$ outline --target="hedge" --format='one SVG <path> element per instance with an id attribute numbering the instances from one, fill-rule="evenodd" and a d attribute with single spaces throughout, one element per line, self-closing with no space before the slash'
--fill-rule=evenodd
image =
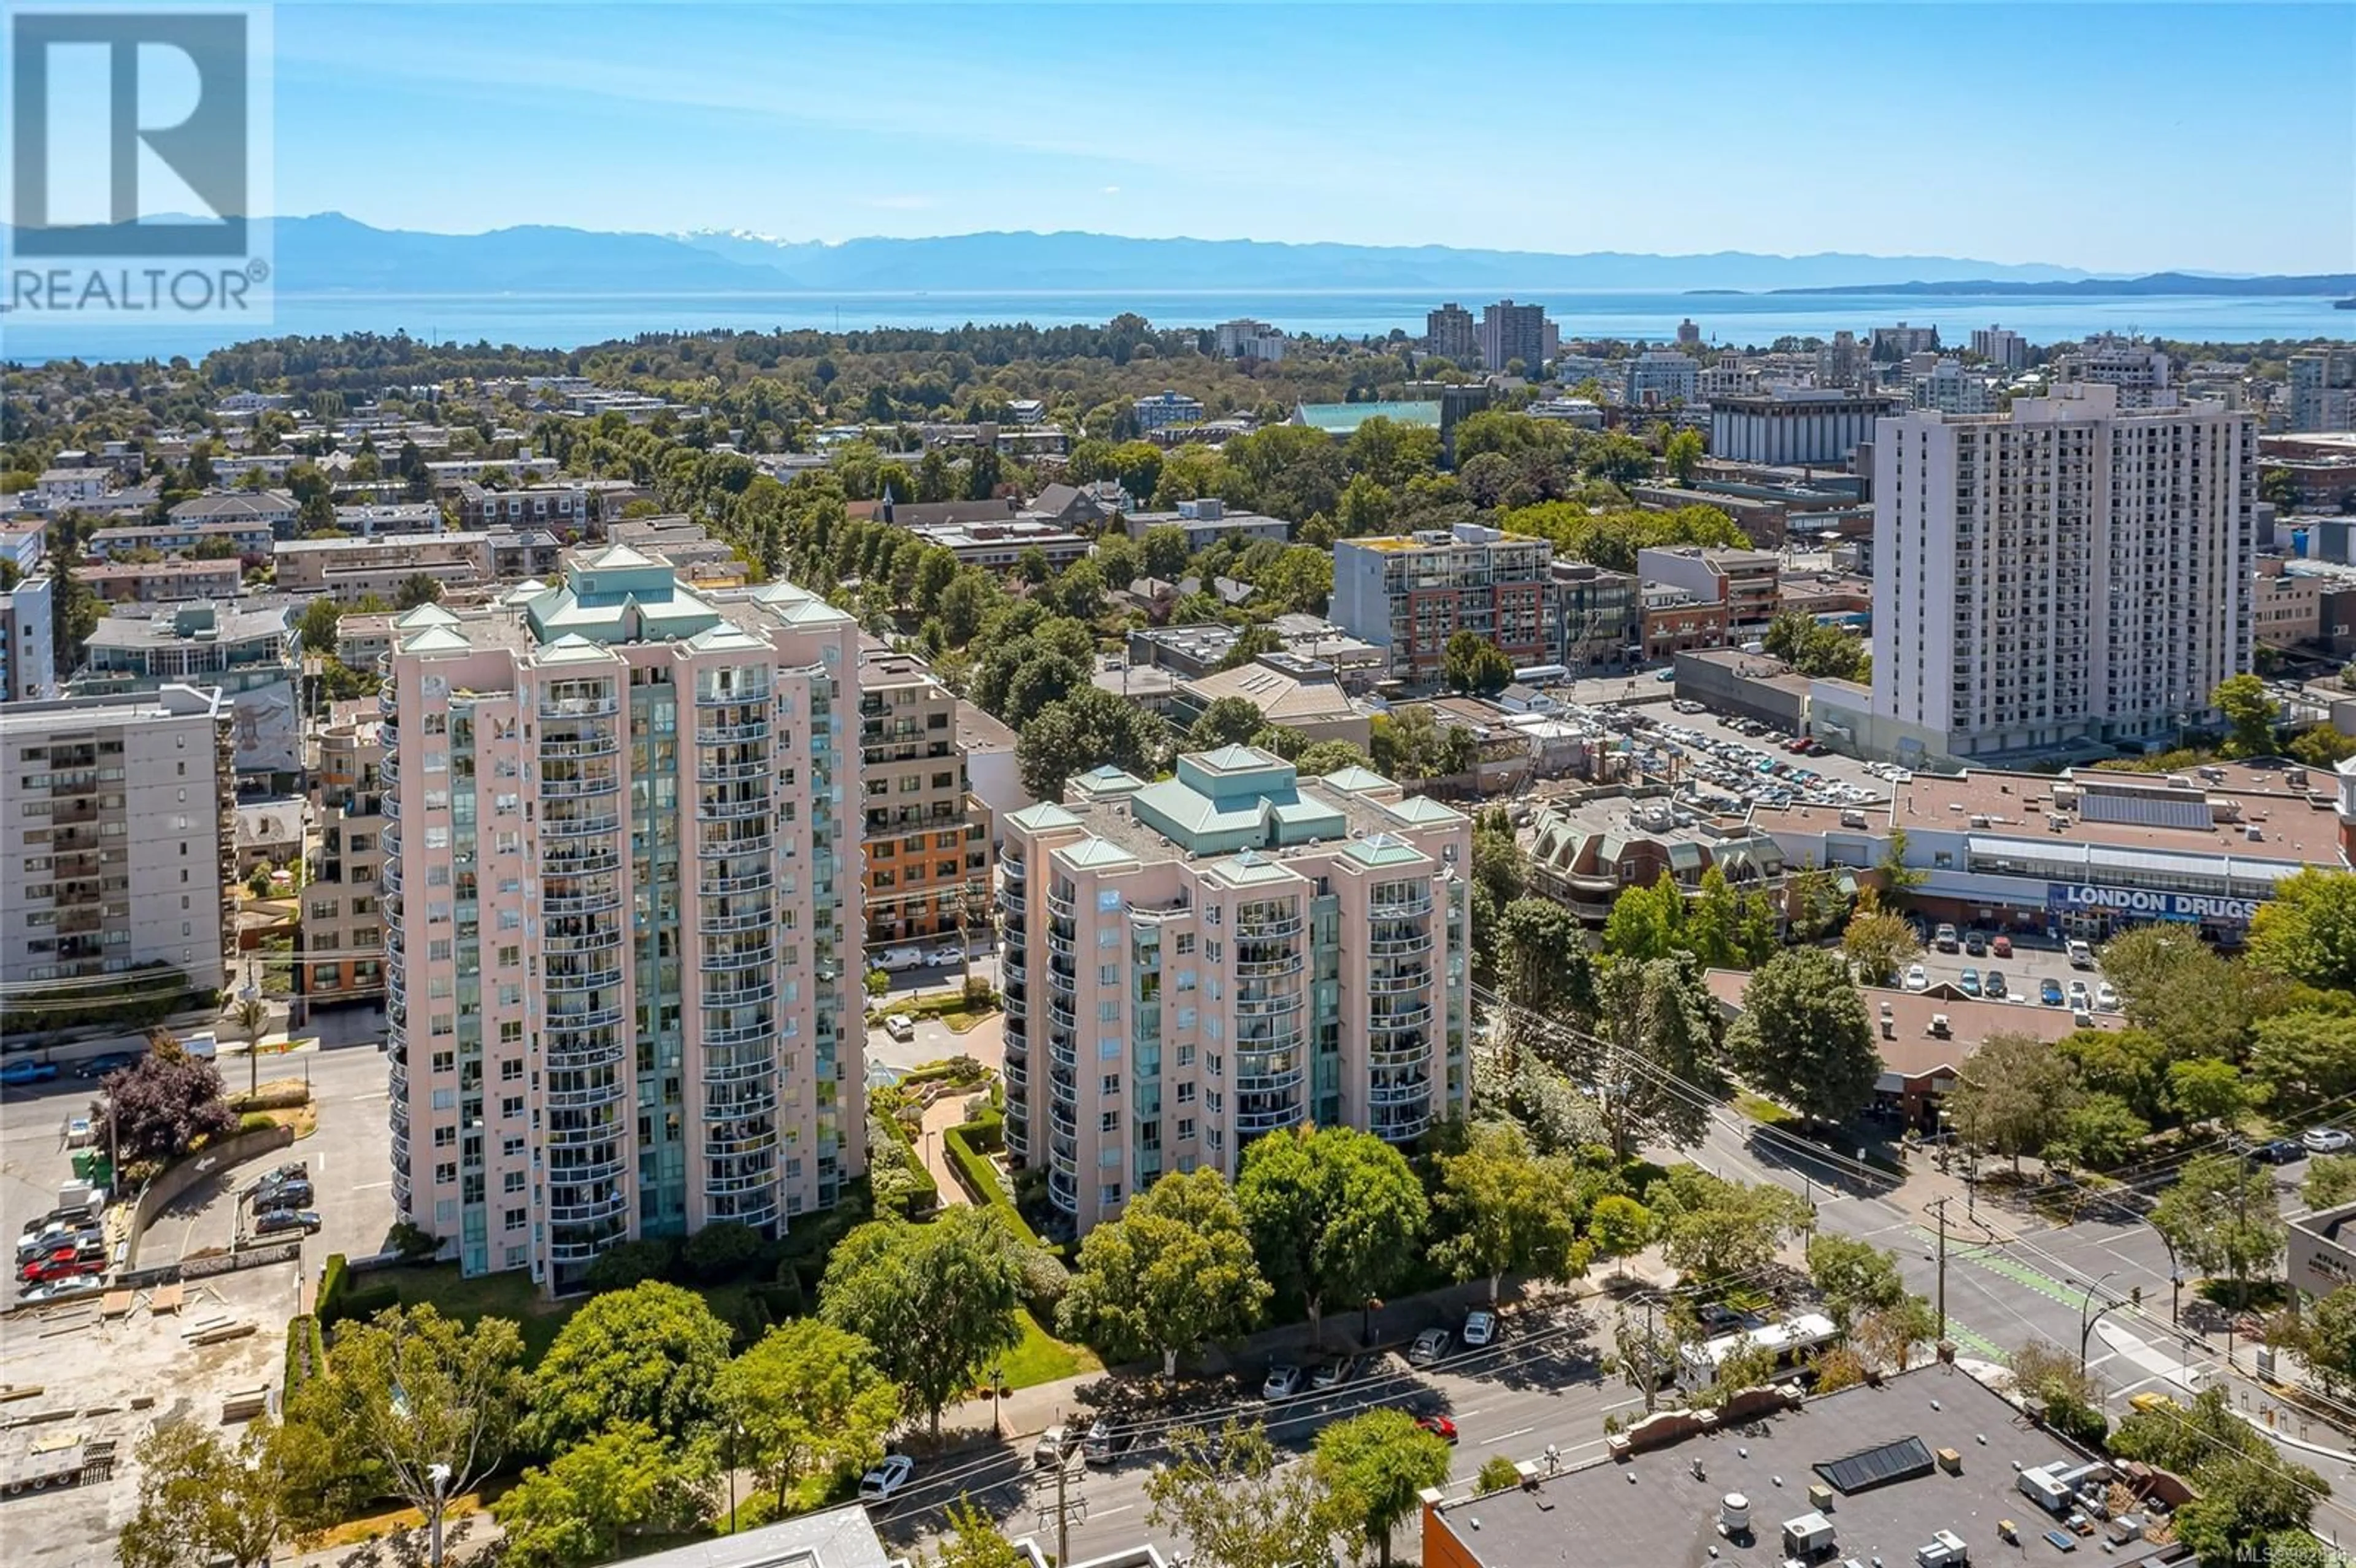
<path id="1" fill-rule="evenodd" d="M 250 1094 L 234 1094 L 227 1097 L 230 1108 L 241 1112 L 250 1112 L 299 1108 L 309 1104 L 312 1098 L 311 1092 L 306 1085 L 284 1083 Z"/>
<path id="2" fill-rule="evenodd" d="M 315 1311 L 323 1325 L 330 1325 L 343 1318 L 342 1299 L 351 1285 L 347 1256 L 339 1252 L 327 1254 L 323 1267 L 321 1283 L 315 1303 Z"/>
<path id="3" fill-rule="evenodd" d="M 995 1210 L 1004 1217 L 1014 1233 L 1027 1244 L 1061 1261 L 1067 1261 L 1071 1248 L 1049 1243 L 1040 1237 L 1024 1218 L 1002 1183 L 994 1166 L 976 1148 L 976 1137 L 995 1132 L 998 1147 L 1003 1147 L 1002 1116 L 994 1127 L 985 1122 L 966 1123 L 948 1129 L 943 1136 L 952 1163 L 973 1201 Z"/>
<path id="4" fill-rule="evenodd" d="M 305 1381 L 321 1371 L 325 1365 L 324 1339 L 318 1317 L 313 1313 L 295 1316 L 289 1323 L 285 1367 L 283 1383 L 283 1400 L 290 1401 Z"/>

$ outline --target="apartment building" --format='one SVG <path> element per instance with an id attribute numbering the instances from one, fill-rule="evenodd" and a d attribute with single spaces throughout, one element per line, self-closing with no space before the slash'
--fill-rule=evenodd
<path id="1" fill-rule="evenodd" d="M 1674 349 L 1645 350 L 1624 362 L 1623 400 L 1630 409 L 1661 408 L 1695 401 L 1697 394 L 1698 365 L 1692 357 Z"/>
<path id="2" fill-rule="evenodd" d="M 706 594 L 681 583 L 667 562 L 616 545 L 573 557 L 563 586 L 478 612 L 423 606 L 400 618 L 381 711 L 387 997 L 395 1205 L 418 1226 L 455 1243 L 466 1274 L 524 1269 L 552 1292 L 576 1290 L 597 1255 L 627 1238 L 683 1235 L 723 1219 L 777 1233 L 798 1214 L 833 1205 L 841 1183 L 864 1170 L 858 955 L 862 903 L 847 802 L 861 798 L 859 763 L 844 750 L 858 703 L 858 631 L 852 619 L 789 583 Z"/>
<path id="3" fill-rule="evenodd" d="M 2256 644 L 2286 650 L 2319 639 L 2322 632 L 2323 593 L 2330 580 L 2317 573 L 2286 571 L 2286 560 L 2281 556 L 2261 556 L 2256 562 L 2256 576 L 2253 587 L 2253 624 Z"/>
<path id="4" fill-rule="evenodd" d="M 1000 879 L 1008 1157 L 1017 1168 L 1044 1170 L 1050 1200 L 1081 1232 L 1109 1218 L 1164 1172 L 1209 1166 L 1234 1176 L 1252 1138 L 1312 1125 L 1356 1126 L 1403 1146 L 1467 1105 L 1466 941 L 1471 823 L 1461 814 L 1360 768 L 1309 780 L 1274 755 L 1240 746 L 1179 758 L 1174 777 L 1151 784 L 1108 768 L 1072 783 L 1064 803 L 1038 805 L 1007 818 Z"/>
<path id="5" fill-rule="evenodd" d="M 2287 365 L 2286 395 L 2288 427 L 2292 432 L 2342 432 L 2356 430 L 2356 348 L 2335 347 L 2305 351 L 2292 355 Z"/>
<path id="6" fill-rule="evenodd" d="M 920 658 L 874 647 L 863 652 L 859 673 L 866 932 L 871 947 L 903 940 L 988 930 L 991 855 L 989 814 L 971 795 L 956 721 L 957 699 Z"/>
<path id="7" fill-rule="evenodd" d="M 1198 423 L 1203 420 L 1205 410 L 1199 400 L 1172 389 L 1134 400 L 1131 415 L 1140 432 L 1146 435 L 1168 426 Z"/>
<path id="8" fill-rule="evenodd" d="M 2256 528 L 2255 420 L 2214 405 L 2128 410 L 2115 386 L 2081 382 L 2051 398 L 2017 400 L 2008 415 L 1953 418 L 1922 411 L 1879 423 L 1875 447 L 1873 750 L 1968 757 L 2093 743 L 2160 742 L 2207 714 L 2208 694 L 2221 679 L 2252 668 Z"/>
<path id="9" fill-rule="evenodd" d="M 101 981 L 157 965 L 178 972 L 188 988 L 217 989 L 224 984 L 234 940 L 235 813 L 231 707 L 220 692 L 177 684 L 137 694 L 0 705 L 0 766 L 5 766 L 9 809 L 0 815 L 0 860 L 9 880 L 7 898 L 0 899 L 0 984 L 11 1004 L 27 1004 L 67 983 Z"/>
<path id="10" fill-rule="evenodd" d="M 1911 356 L 1906 369 L 1909 401 L 1913 408 L 1933 409 L 1954 414 L 1979 414 L 1997 411 L 1997 391 L 1987 376 L 1967 368 L 1953 356 Z"/>
<path id="11" fill-rule="evenodd" d="M 232 552 L 239 557 L 268 558 L 277 537 L 266 522 L 231 520 L 181 522 L 177 520 L 160 524 L 124 524 L 96 529 L 87 540 L 88 554 L 108 561 L 145 549 L 168 557 L 184 556 L 208 546 Z"/>
<path id="12" fill-rule="evenodd" d="M 1664 662 L 1678 653 L 1725 646 L 1729 639 L 1727 605 L 1722 600 L 1706 597 L 1681 584 L 1640 580 L 1637 590 L 1640 619 L 1639 640 L 1645 664 Z"/>
<path id="13" fill-rule="evenodd" d="M 1414 679 L 1430 678 L 1440 672 L 1447 640 L 1462 629 L 1494 643 L 1519 665 L 1549 661 L 1546 607 L 1553 549 L 1548 541 L 1475 524 L 1458 524 L 1452 530 L 1336 541 L 1333 621 L 1351 635 L 1387 651 L 1392 674 Z"/>
<path id="14" fill-rule="evenodd" d="M 1838 389 L 1778 387 L 1759 394 L 1710 398 L 1709 451 L 1713 456 L 1727 462 L 1779 465 L 1845 465 L 1859 444 L 1870 443 L 1875 421 L 1898 411 L 1898 400 Z"/>
<path id="15" fill-rule="evenodd" d="M 1472 313 L 1451 301 L 1427 314 L 1426 349 L 1430 353 L 1468 368 L 1478 363 L 1481 351 L 1477 325 Z"/>
<path id="16" fill-rule="evenodd" d="M 280 541 L 273 549 L 277 586 L 282 592 L 306 596 L 326 595 L 348 605 L 371 597 L 391 603 L 410 579 L 422 576 L 433 579 L 447 592 L 465 592 L 490 583 L 496 577 L 487 532 L 470 531 L 434 535 L 396 535 Z"/>
<path id="17" fill-rule="evenodd" d="M 1687 546 L 1643 549 L 1639 553 L 1636 574 L 1644 581 L 1683 587 L 1699 602 L 1720 603 L 1726 609 L 1723 630 L 1734 641 L 1763 635 L 1780 610 L 1781 556 L 1772 551 Z"/>
<path id="18" fill-rule="evenodd" d="M 0 703 L 46 700 L 59 696 L 55 656 L 54 626 L 55 582 L 47 572 L 23 577 L 0 594 Z"/>
<path id="19" fill-rule="evenodd" d="M 1224 358 L 1236 358 L 1271 363 L 1283 359 L 1286 346 L 1284 335 L 1269 324 L 1250 318 L 1238 319 L 1220 324 L 1215 330 L 1215 343 L 1217 354 Z"/>
<path id="20" fill-rule="evenodd" d="M 2058 382 L 2105 384 L 2119 389 L 2118 407 L 2124 410 L 2150 408 L 2170 403 L 2171 365 L 2166 350 L 2141 341 L 2105 336 L 2089 340 L 2082 348 L 2058 356 L 2054 364 Z"/>
<path id="21" fill-rule="evenodd" d="M 430 484 L 437 494 L 459 492 L 466 485 L 495 475 L 519 483 L 554 479 L 560 469 L 556 458 L 547 456 L 479 457 L 428 460 L 423 466 Z"/>
<path id="22" fill-rule="evenodd" d="M 350 534 L 369 538 L 385 535 L 436 534 L 446 526 L 440 507 L 430 501 L 413 502 L 380 502 L 336 507 L 335 512 L 337 527 Z"/>
<path id="23" fill-rule="evenodd" d="M 78 697 L 151 692 L 174 683 L 218 687 L 237 713 L 235 766 L 240 774 L 290 780 L 300 766 L 295 686 L 299 672 L 290 599 L 244 601 L 196 602 L 155 607 L 150 613 L 127 606 L 98 622 L 86 644 L 86 663 L 67 683 L 68 694 Z"/>
<path id="24" fill-rule="evenodd" d="M 98 598 L 111 603 L 164 603 L 199 600 L 236 599 L 243 584 L 243 567 L 239 558 L 174 560 L 144 562 L 94 563 L 73 567 L 73 575 L 91 589 Z"/>
<path id="25" fill-rule="evenodd" d="M 576 537 L 596 520 L 597 509 L 589 488 L 581 484 L 539 485 L 499 492 L 468 480 L 458 486 L 458 507 L 461 528 L 471 530 L 514 529 L 534 527 L 555 530 Z"/>
<path id="26" fill-rule="evenodd" d="M 300 507 L 289 493 L 272 490 L 241 490 L 196 496 L 171 507 L 168 515 L 170 522 L 182 528 L 230 523 L 266 530 L 274 538 L 291 537 L 297 524 Z"/>
<path id="27" fill-rule="evenodd" d="M 1525 374 L 1535 380 L 1547 357 L 1547 323 L 1543 305 L 1516 304 L 1509 298 L 1484 307 L 1479 330 L 1479 345 L 1483 366 L 1493 371 L 1505 371 L 1516 359 L 1522 363 Z"/>
<path id="28" fill-rule="evenodd" d="M 1893 325 L 1872 329 L 1869 341 L 1870 356 L 1876 361 L 1896 361 L 1916 353 L 1939 351 L 1941 347 L 1937 325 L 1916 326 L 1901 320 Z"/>
<path id="29" fill-rule="evenodd" d="M 2029 344 L 2020 333 L 1997 325 L 1971 330 L 1968 347 L 1972 353 L 2000 369 L 2016 372 L 2025 368 L 2029 361 Z"/>
<path id="30" fill-rule="evenodd" d="M 1639 635 L 1638 580 L 1633 574 L 1619 572 L 1589 562 L 1551 561 L 1547 610 L 1554 658 L 1578 675 L 1624 668 Z"/>
<path id="31" fill-rule="evenodd" d="M 383 828 L 381 763 L 383 752 L 376 701 L 337 702 L 318 731 L 309 796 L 316 832 L 306 842 L 302 919 L 296 933 L 295 993 L 299 1008 L 381 998 L 384 993 Z"/>

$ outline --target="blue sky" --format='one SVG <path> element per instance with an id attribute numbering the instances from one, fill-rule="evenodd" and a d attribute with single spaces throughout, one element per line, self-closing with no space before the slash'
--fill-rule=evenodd
<path id="1" fill-rule="evenodd" d="M 337 209 L 376 225 L 464 232 L 530 221 L 620 229 L 744 229 L 795 239 L 1066 228 L 1138 235 L 1654 251 L 1836 250 L 2061 262 L 2096 270 L 2342 271 L 2356 269 L 2356 5 L 1086 5 L 1023 6 L 360 4 L 297 1 L 276 8 L 276 207 L 284 213 Z"/>

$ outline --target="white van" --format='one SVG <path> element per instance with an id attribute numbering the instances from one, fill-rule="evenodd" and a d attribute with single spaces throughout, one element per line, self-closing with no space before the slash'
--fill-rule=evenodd
<path id="1" fill-rule="evenodd" d="M 912 946 L 885 948 L 873 960 L 874 965 L 887 972 L 897 973 L 924 966 L 925 955 L 921 949 Z"/>
<path id="2" fill-rule="evenodd" d="M 216 1034 L 209 1030 L 188 1034 L 179 1040 L 187 1054 L 191 1058 L 198 1060 L 211 1060 L 217 1058 L 218 1049 Z"/>

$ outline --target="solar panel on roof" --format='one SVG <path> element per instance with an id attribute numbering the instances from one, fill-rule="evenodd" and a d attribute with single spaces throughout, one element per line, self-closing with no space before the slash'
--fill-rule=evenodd
<path id="1" fill-rule="evenodd" d="M 1826 1481 L 1845 1495 L 1851 1495 L 1931 1473 L 1935 1467 L 1931 1452 L 1919 1437 L 1910 1435 L 1812 1467 Z"/>

